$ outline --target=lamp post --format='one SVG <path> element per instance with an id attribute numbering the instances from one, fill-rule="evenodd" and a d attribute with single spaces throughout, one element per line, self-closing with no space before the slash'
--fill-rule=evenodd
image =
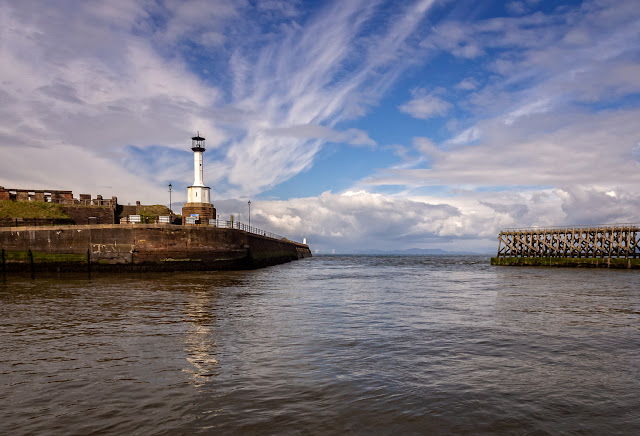
<path id="1" fill-rule="evenodd" d="M 249 215 L 249 220 L 248 218 L 249 223 L 248 223 L 250 228 L 251 226 L 251 216 L 250 212 L 251 202 L 249 199 L 248 203 Z"/>
<path id="2" fill-rule="evenodd" d="M 172 188 L 172 184 L 170 183 L 168 186 L 169 188 L 170 204 L 170 208 L 169 206 L 170 212 L 172 215 L 172 206 L 171 208 L 172 204 L 171 197 Z"/>

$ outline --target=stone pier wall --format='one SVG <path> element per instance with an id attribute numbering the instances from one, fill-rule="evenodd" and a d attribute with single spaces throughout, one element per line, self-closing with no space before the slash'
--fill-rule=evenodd
<path id="1" fill-rule="evenodd" d="M 45 270 L 120 270 L 153 271 L 237 269 L 249 269 L 278 264 L 312 256 L 308 246 L 289 241 L 279 240 L 249 233 L 240 230 L 205 226 L 139 225 L 102 225 L 8 228 L 0 229 L 0 248 L 5 251 L 5 269 L 18 271 L 30 268 Z"/>

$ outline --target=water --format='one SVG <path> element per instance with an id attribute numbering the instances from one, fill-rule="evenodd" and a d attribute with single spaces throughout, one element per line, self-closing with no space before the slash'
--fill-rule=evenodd
<path id="1" fill-rule="evenodd" d="M 623 434 L 640 434 L 640 275 L 637 271 L 492 267 L 485 257 L 332 257 L 308 259 L 257 271 L 49 277 L 8 277 L 0 285 L 0 434 Z"/>

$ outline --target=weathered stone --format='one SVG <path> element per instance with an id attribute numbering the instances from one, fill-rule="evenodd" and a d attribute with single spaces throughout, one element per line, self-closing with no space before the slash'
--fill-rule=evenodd
<path id="1" fill-rule="evenodd" d="M 72 219 L 75 224 L 88 224 L 92 223 L 101 224 L 115 224 L 115 211 L 113 208 L 106 206 L 102 207 L 98 206 L 70 205 L 63 205 L 62 210 Z M 90 220 L 90 218 L 95 218 L 94 220 Z"/>
<path id="2" fill-rule="evenodd" d="M 36 257 L 45 258 L 39 268 L 45 270 L 70 269 L 84 270 L 89 267 L 79 262 L 69 262 L 65 259 L 70 256 L 89 256 L 92 270 L 122 270 L 122 266 L 130 266 L 137 270 L 160 271 L 187 270 L 248 269 L 277 264 L 312 256 L 308 246 L 289 241 L 275 239 L 249 233 L 240 230 L 202 226 L 130 225 L 93 225 L 85 226 L 30 227 L 15 229 L 0 229 L 0 248 L 12 253 L 25 253 L 30 249 Z M 18 262 L 10 266 L 14 271 L 27 266 Z M 55 260 L 57 254 L 61 259 Z"/>
<path id="3" fill-rule="evenodd" d="M 198 214 L 200 221 L 207 224 L 209 219 L 216 219 L 216 209 L 212 204 L 208 203 L 185 203 L 182 209 L 183 223 L 187 222 L 186 221 L 186 217 L 189 217 L 193 214 Z"/>

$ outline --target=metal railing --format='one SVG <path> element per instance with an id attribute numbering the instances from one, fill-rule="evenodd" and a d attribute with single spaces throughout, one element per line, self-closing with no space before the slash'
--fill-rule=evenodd
<path id="1" fill-rule="evenodd" d="M 294 242 L 283 236 L 237 221 L 210 219 L 208 221 L 200 222 L 187 223 L 187 225 L 210 226 L 221 228 L 235 229 L 258 235 L 280 240 L 285 240 Z M 0 227 L 39 226 L 72 225 L 77 225 L 83 223 L 77 223 L 70 219 L 20 218 L 0 218 Z M 177 225 L 171 223 L 171 218 L 162 216 L 155 220 L 150 220 L 150 222 L 145 222 L 140 215 L 132 215 L 130 216 L 121 218 L 120 224 L 156 224 Z M 100 224 L 99 217 L 89 217 L 86 224 Z"/>
<path id="2" fill-rule="evenodd" d="M 610 223 L 608 224 L 577 225 L 544 226 L 519 227 L 505 228 L 505 231 L 514 231 L 527 232 L 531 231 L 535 232 L 540 231 L 563 230 L 580 229 L 594 229 L 598 228 L 602 229 L 613 228 L 619 228 L 640 227 L 640 223 Z"/>
<path id="3" fill-rule="evenodd" d="M 280 235 L 260 229 L 256 227 L 250 226 L 241 222 L 237 221 L 222 220 L 214 219 L 209 219 L 209 225 L 221 228 L 228 228 L 241 230 L 250 233 L 254 234 L 268 237 L 281 240 L 286 238 Z"/>

